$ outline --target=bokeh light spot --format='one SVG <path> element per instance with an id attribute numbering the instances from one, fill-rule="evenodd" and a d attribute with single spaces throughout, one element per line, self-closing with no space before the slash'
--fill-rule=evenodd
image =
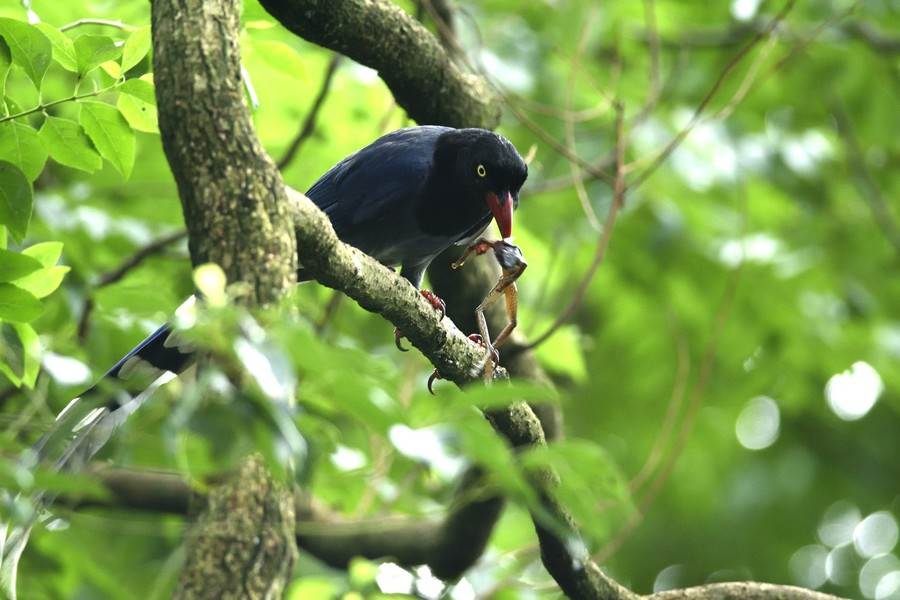
<path id="1" fill-rule="evenodd" d="M 816 589 L 825 584 L 828 579 L 826 571 L 826 563 L 829 552 L 827 548 L 821 545 L 809 545 L 801 548 L 794 553 L 789 562 L 789 567 L 795 583 L 810 589 Z"/>
<path id="2" fill-rule="evenodd" d="M 844 499 L 831 505 L 825 512 L 818 528 L 818 535 L 820 540 L 829 547 L 835 547 L 852 541 L 854 530 L 862 519 L 862 515 L 856 506 Z"/>
<path id="3" fill-rule="evenodd" d="M 875 596 L 875 600 L 900 600 L 900 571 L 895 571 L 886 575 L 881 579 L 876 587 Z"/>
<path id="4" fill-rule="evenodd" d="M 825 392 L 828 403 L 835 414 L 842 419 L 848 421 L 860 419 L 868 413 L 874 405 L 884 388 L 881 377 L 875 369 L 866 362 L 860 361 L 854 363 L 849 370 L 833 375 L 826 384 Z"/>
<path id="5" fill-rule="evenodd" d="M 885 576 L 895 571 L 900 571 L 900 559 L 891 554 L 884 554 L 875 557 L 866 562 L 860 572 L 859 579 L 859 589 L 866 598 L 874 599 L 876 595 L 877 586 Z"/>
<path id="6" fill-rule="evenodd" d="M 892 551 L 897 544 L 900 533 L 896 519 L 888 511 L 880 511 L 871 514 L 861 521 L 853 531 L 853 542 L 860 555 L 869 558 Z"/>
<path id="7" fill-rule="evenodd" d="M 775 400 L 765 396 L 759 396 L 748 401 L 738 417 L 735 426 L 736 437 L 741 445 L 748 449 L 759 450 L 769 447 L 775 442 L 779 434 L 780 420 L 780 412 Z"/>
<path id="8" fill-rule="evenodd" d="M 659 572 L 654 581 L 653 588 L 654 593 L 675 589 L 681 587 L 684 574 L 684 566 L 679 564 L 675 564 L 666 567 Z"/>

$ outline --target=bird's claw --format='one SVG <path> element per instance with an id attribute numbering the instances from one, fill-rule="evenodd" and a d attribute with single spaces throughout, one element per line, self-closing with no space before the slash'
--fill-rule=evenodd
<path id="1" fill-rule="evenodd" d="M 438 296 L 434 293 L 428 290 L 420 290 L 420 294 L 437 310 L 441 312 L 441 320 L 446 314 L 446 305 L 444 301 Z"/>
<path id="2" fill-rule="evenodd" d="M 499 362 L 499 352 L 494 346 L 486 344 L 484 339 L 481 334 L 474 333 L 467 336 L 470 340 L 474 342 L 483 348 L 487 351 L 489 350 L 491 359 L 495 364 Z"/>
<path id="3" fill-rule="evenodd" d="M 395 344 L 398 349 L 403 352 L 406 352 L 410 349 L 403 347 L 401 340 L 405 337 L 399 329 L 400 328 L 395 328 L 394 330 Z"/>
<path id="4" fill-rule="evenodd" d="M 433 391 L 433 384 L 435 380 L 442 379 L 442 377 L 436 368 L 434 369 L 428 379 L 427 384 L 427 388 L 429 392 L 433 395 L 436 393 Z"/>
<path id="5" fill-rule="evenodd" d="M 495 247 L 495 245 L 502 242 L 490 242 L 480 238 L 478 241 L 468 247 L 461 257 L 451 264 L 451 268 L 455 270 L 461 268 L 465 263 L 468 257 L 473 253 L 477 255 L 483 255 Z"/>

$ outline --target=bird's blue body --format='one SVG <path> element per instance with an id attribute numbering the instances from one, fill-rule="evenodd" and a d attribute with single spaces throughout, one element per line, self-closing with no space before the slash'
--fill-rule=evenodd
<path id="1" fill-rule="evenodd" d="M 511 171 L 508 182 L 500 186 L 516 194 L 526 174 L 525 164 L 510 143 L 500 136 L 483 130 L 460 130 L 437 126 L 421 126 L 398 130 L 386 135 L 335 165 L 308 190 L 307 196 L 328 215 L 339 238 L 390 266 L 401 265 L 401 274 L 418 287 L 427 265 L 450 245 L 463 243 L 477 236 L 489 225 L 492 215 L 482 193 L 465 183 L 467 174 L 475 181 L 474 165 L 469 165 L 457 147 L 472 148 L 473 160 L 489 161 L 476 155 L 493 153 L 498 176 L 502 169 Z M 437 223 L 429 223 L 426 214 L 436 216 Z"/>

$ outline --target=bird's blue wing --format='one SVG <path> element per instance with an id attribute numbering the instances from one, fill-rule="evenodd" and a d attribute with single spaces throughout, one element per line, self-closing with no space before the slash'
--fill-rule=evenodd
<path id="1" fill-rule="evenodd" d="M 329 216 L 339 236 L 343 237 L 356 227 L 379 217 L 413 209 L 413 201 L 424 186 L 431 168 L 435 145 L 439 136 L 451 129 L 437 126 L 425 126 L 398 130 L 386 135 L 337 164 L 320 178 L 307 192 L 307 196 Z"/>

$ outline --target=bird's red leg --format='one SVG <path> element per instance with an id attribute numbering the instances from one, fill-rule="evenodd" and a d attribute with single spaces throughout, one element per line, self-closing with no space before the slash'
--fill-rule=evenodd
<path id="1" fill-rule="evenodd" d="M 442 299 L 432 292 L 428 290 L 420 290 L 420 294 L 437 310 L 441 312 L 441 319 L 446 315 L 446 304 Z"/>
<path id="2" fill-rule="evenodd" d="M 493 248 L 497 242 L 491 242 L 481 238 L 473 244 L 467 247 L 465 251 L 461 257 L 451 264 L 451 268 L 458 269 L 462 267 L 469 256 L 473 253 L 480 255 L 484 254 Z"/>

